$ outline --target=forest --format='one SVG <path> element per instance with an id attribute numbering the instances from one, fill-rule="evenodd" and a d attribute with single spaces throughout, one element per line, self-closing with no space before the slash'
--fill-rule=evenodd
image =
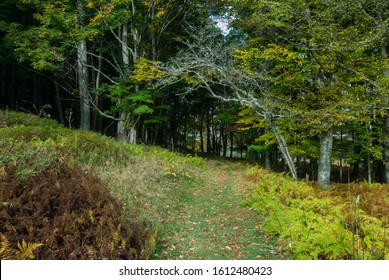
<path id="1" fill-rule="evenodd" d="M 67 126 L 96 131 L 130 142 L 158 145 L 184 152 L 213 154 L 232 157 L 244 157 L 260 163 L 270 169 L 289 172 L 293 178 L 310 178 L 318 181 L 323 188 L 328 188 L 331 179 L 336 182 L 363 180 L 370 182 L 389 182 L 388 122 L 388 29 L 386 1 L 131 1 L 20 1 L 4 0 L 1 5 L 1 107 L 50 115 Z M 224 23 L 224 30 L 216 28 Z"/>
<path id="2" fill-rule="evenodd" d="M 106 165 L 108 161 L 117 170 L 135 162 L 145 164 L 143 156 L 163 162 L 162 173 L 153 165 L 143 169 L 154 173 L 149 183 L 140 179 L 133 184 L 162 184 L 155 176 L 169 177 L 172 195 L 179 184 L 199 184 L 205 160 L 223 162 L 229 172 L 234 172 L 234 164 L 255 166 L 245 171 L 244 182 L 256 185 L 244 204 L 270 220 L 263 221 L 268 234 L 285 240 L 280 252 L 269 248 L 267 258 L 281 258 L 290 249 L 292 258 L 387 258 L 388 183 L 389 184 L 389 2 L 383 0 L 2 0 L 0 3 L 0 183 L 14 187 L 37 174 L 55 178 L 52 169 L 62 173 L 64 161 L 70 164 L 66 172 L 74 173 L 78 164 L 86 168 L 93 166 L 103 185 L 110 181 Z M 165 252 L 161 244 L 169 239 L 168 234 L 158 235 L 158 226 L 146 223 L 126 224 L 121 232 L 135 235 L 138 241 L 125 245 L 126 236 L 114 240 L 122 245 L 119 254 L 111 248 L 91 255 L 79 254 L 72 247 L 67 254 L 50 255 L 46 251 L 39 253 L 39 258 L 99 258 L 108 254 L 108 258 L 178 258 Z M 309 228 L 305 243 L 287 249 L 285 244 L 291 244 L 285 228 L 292 222 L 304 227 L 305 211 L 312 210 L 313 223 L 317 223 L 316 229 L 328 224 L 332 234 L 321 251 L 312 251 L 307 246 L 313 226 Z M 2 253 L 13 241 L 21 251 L 10 253 L 33 257 L 32 251 L 43 245 L 30 237 L 36 233 L 22 233 L 24 244 L 2 232 Z M 117 235 L 123 222 L 111 220 L 108 209 L 121 209 L 111 198 L 101 203 L 102 220 Z M 306 201 L 294 212 L 290 210 L 291 221 L 281 220 L 277 229 L 272 222 L 283 218 L 269 213 L 285 212 L 295 206 L 295 200 Z M 93 221 L 96 209 L 87 207 L 78 222 Z M 148 213 L 138 213 L 134 204 L 130 217 L 156 215 L 158 211 L 152 207 Z M 110 191 L 124 203 L 131 194 L 124 195 L 120 189 Z M 147 205 L 154 195 L 144 193 L 137 205 Z M 347 229 L 341 250 L 335 237 Z M 97 178 L 87 178 L 81 188 L 91 188 Z M 179 193 L 189 204 L 196 193 Z M 331 208 L 332 203 L 344 205 L 320 213 L 314 209 Z M 11 194 L 2 191 L 2 208 L 7 207 L 6 197 Z M 131 195 L 140 197 L 141 190 L 132 190 Z M 103 187 L 96 196 L 108 196 Z M 214 172 L 223 173 L 217 163 Z M 139 249 L 126 251 L 128 245 Z M 318 232 L 317 236 L 328 235 L 328 232 Z M 230 173 L 227 178 L 237 183 Z M 65 182 L 66 174 L 57 183 Z M 40 163 L 37 157 L 47 157 Z M 374 238 L 367 232 L 377 232 Z M 197 255 L 191 258 L 210 258 Z M 370 227 L 360 225 L 367 221 Z M 104 229 L 100 223 L 97 232 Z M 15 186 L 11 181 L 18 178 Z"/>

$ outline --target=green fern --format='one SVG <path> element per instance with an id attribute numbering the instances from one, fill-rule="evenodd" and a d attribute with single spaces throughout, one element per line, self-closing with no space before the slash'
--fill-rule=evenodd
<path id="1" fill-rule="evenodd" d="M 367 215 L 363 210 L 359 209 L 357 217 L 352 216 L 354 226 L 349 225 L 351 216 L 345 212 L 345 203 L 337 197 L 317 197 L 314 189 L 303 182 L 294 181 L 280 175 L 250 170 L 249 177 L 253 174 L 260 174 L 261 178 L 250 199 L 246 200 L 246 204 L 265 217 L 263 229 L 269 234 L 278 236 L 279 243 L 284 250 L 290 252 L 294 259 L 372 259 L 388 259 L 388 239 L 385 234 L 385 227 L 379 219 Z M 353 232 L 354 228 L 358 228 L 358 235 Z"/>

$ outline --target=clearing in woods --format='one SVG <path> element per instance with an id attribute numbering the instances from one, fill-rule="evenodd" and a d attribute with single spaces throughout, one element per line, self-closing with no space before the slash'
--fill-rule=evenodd
<path id="1" fill-rule="evenodd" d="M 205 259 L 209 260 L 216 259 L 231 260 L 244 259 L 248 260 L 263 259 L 283 259 L 276 247 L 275 240 L 265 235 L 261 230 L 261 217 L 249 208 L 242 205 L 242 201 L 248 197 L 255 183 L 251 182 L 244 176 L 247 168 L 244 164 L 234 162 L 215 160 L 207 160 L 208 167 L 202 175 L 202 182 L 183 190 L 180 195 L 180 205 L 171 208 L 164 223 L 163 229 L 159 236 L 159 243 L 155 257 L 159 259 L 191 259 L 200 260 Z"/>

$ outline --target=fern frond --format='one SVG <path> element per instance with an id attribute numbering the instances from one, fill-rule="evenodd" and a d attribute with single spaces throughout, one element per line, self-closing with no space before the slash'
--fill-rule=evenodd
<path id="1" fill-rule="evenodd" d="M 33 251 L 43 245 L 44 244 L 38 243 L 28 243 L 24 240 L 22 240 L 22 244 L 18 243 L 17 246 L 19 248 L 20 252 L 23 257 L 23 259 L 35 259 L 35 255 L 34 255 Z"/>

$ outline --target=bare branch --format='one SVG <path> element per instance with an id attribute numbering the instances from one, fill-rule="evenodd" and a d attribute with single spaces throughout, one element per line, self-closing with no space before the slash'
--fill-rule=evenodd
<path id="1" fill-rule="evenodd" d="M 87 54 L 91 56 L 95 57 L 99 59 L 101 59 L 108 63 L 113 69 L 119 73 L 119 75 L 123 75 L 122 69 L 119 67 L 117 63 L 116 64 L 116 65 L 111 61 L 100 54 L 99 55 L 93 54 L 95 53 L 88 52 Z"/>

